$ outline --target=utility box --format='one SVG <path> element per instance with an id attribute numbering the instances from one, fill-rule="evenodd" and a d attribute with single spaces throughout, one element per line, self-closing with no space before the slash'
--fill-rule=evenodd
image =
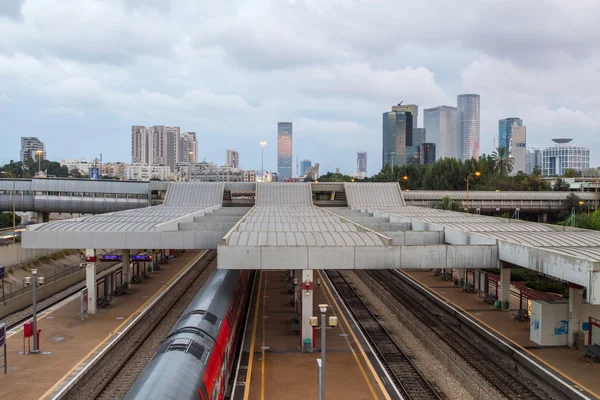
<path id="1" fill-rule="evenodd" d="M 531 307 L 530 330 L 530 340 L 541 346 L 566 346 L 568 343 L 568 301 L 562 300 L 531 300 Z"/>
<path id="2" fill-rule="evenodd" d="M 33 322 L 31 321 L 29 321 L 24 323 L 24 337 L 27 338 L 32 337 L 34 334 L 33 326 Z"/>

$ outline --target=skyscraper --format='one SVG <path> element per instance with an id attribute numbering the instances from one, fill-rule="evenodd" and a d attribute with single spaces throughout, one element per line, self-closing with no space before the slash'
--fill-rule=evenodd
<path id="1" fill-rule="evenodd" d="M 463 94 L 457 96 L 457 159 L 466 160 L 473 158 L 478 158 L 480 153 L 480 96 L 477 94 Z"/>
<path id="2" fill-rule="evenodd" d="M 510 145 L 510 141 L 512 134 L 513 127 L 518 127 L 522 126 L 522 120 L 518 118 L 507 118 L 505 119 L 499 120 L 499 124 L 498 145 L 499 148 L 504 148 L 509 149 Z"/>
<path id="3" fill-rule="evenodd" d="M 511 138 L 508 149 L 509 149 L 509 156 L 513 158 L 514 161 L 512 174 L 515 175 L 520 171 L 526 173 L 526 126 L 513 126 L 511 130 Z"/>
<path id="4" fill-rule="evenodd" d="M 410 112 L 402 111 L 392 111 L 383 113 L 383 138 L 382 161 L 382 165 L 390 164 L 390 166 L 401 165 L 406 164 L 406 148 L 412 146 L 413 136 L 413 117 Z"/>
<path id="5" fill-rule="evenodd" d="M 435 162 L 436 160 L 436 144 L 434 143 L 423 143 L 421 147 L 421 164 L 431 164 Z"/>
<path id="6" fill-rule="evenodd" d="M 304 176 L 306 173 L 306 169 L 312 166 L 312 162 L 309 160 L 302 160 L 300 163 L 299 177 L 300 176 Z"/>
<path id="7" fill-rule="evenodd" d="M 227 166 L 235 168 L 239 168 L 239 152 L 234 149 L 227 149 L 226 152 L 226 161 L 225 166 Z"/>
<path id="8" fill-rule="evenodd" d="M 403 105 L 399 104 L 396 106 L 392 106 L 392 111 L 403 112 L 409 112 L 412 114 L 413 118 L 413 128 L 417 128 L 418 124 L 418 105 L 412 104 L 407 104 Z"/>
<path id="9" fill-rule="evenodd" d="M 367 152 L 358 152 L 357 155 L 357 172 L 359 176 L 363 174 L 366 176 L 367 172 Z"/>
<path id="10" fill-rule="evenodd" d="M 280 180 L 292 178 L 292 149 L 293 151 L 292 142 L 292 122 L 278 122 L 278 176 Z"/>
<path id="11" fill-rule="evenodd" d="M 435 144 L 437 159 L 446 158 L 456 158 L 457 154 L 457 122 L 456 117 L 458 108 L 449 106 L 443 105 L 437 107 L 424 110 L 424 125 L 427 135 L 427 142 Z"/>
<path id="12" fill-rule="evenodd" d="M 42 159 L 46 159 L 46 152 L 44 143 L 40 141 L 37 137 L 21 137 L 21 145 L 20 160 L 24 162 L 25 161 L 30 158 L 36 160 L 38 156 L 38 151 Z"/>
<path id="13" fill-rule="evenodd" d="M 406 164 L 419 165 L 421 162 L 421 156 L 422 144 L 426 142 L 426 130 L 423 128 L 413 128 L 413 138 L 411 146 L 407 146 L 406 151 Z"/>
<path id="14" fill-rule="evenodd" d="M 181 141 L 180 150 L 179 161 L 190 164 L 198 162 L 198 144 L 195 132 L 184 132 L 181 136 Z"/>

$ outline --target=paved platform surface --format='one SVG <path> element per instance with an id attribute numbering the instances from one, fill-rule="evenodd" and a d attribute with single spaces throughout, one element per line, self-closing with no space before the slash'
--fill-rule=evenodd
<path id="1" fill-rule="evenodd" d="M 317 399 L 318 383 L 316 358 L 320 358 L 320 331 L 315 331 L 317 352 L 309 353 L 301 353 L 301 337 L 292 332 L 292 318 L 294 310 L 293 295 L 288 292 L 290 284 L 285 282 L 285 272 L 269 271 L 257 276 L 258 285 L 255 290 L 249 316 L 253 319 L 247 325 L 245 343 L 249 354 L 253 354 L 252 360 L 242 363 L 241 371 L 246 371 L 238 379 L 246 384 L 237 387 L 234 399 L 267 399 L 296 400 Z M 325 278 L 315 271 L 314 279 L 320 278 L 323 283 L 320 287 L 315 284 L 314 297 L 314 315 L 319 317 L 318 304 L 324 302 L 334 306 L 334 313 L 338 316 L 339 324 L 335 329 L 327 331 L 327 399 L 397 399 L 388 395 L 385 388 L 383 374 L 378 365 L 371 359 L 372 355 L 358 331 L 351 329 L 354 325 L 339 308 L 340 299 L 333 300 L 331 288 L 325 287 Z M 255 330 L 253 321 L 259 321 Z"/>
<path id="2" fill-rule="evenodd" d="M 513 311 L 505 312 L 496 309 L 491 305 L 485 304 L 477 294 L 467 293 L 456 287 L 450 282 L 444 281 L 430 271 L 406 271 L 408 274 L 469 313 L 475 318 L 491 327 L 498 332 L 509 338 L 526 352 L 535 356 L 555 370 L 588 389 L 600 398 L 600 363 L 594 363 L 584 356 L 582 351 L 566 347 L 542 347 L 529 340 L 529 331 L 530 327 L 528 322 L 518 322 L 513 319 Z M 519 298 L 511 293 L 511 310 L 517 310 L 519 305 Z"/>
<path id="3" fill-rule="evenodd" d="M 163 289 L 198 255 L 199 251 L 186 251 L 169 264 L 162 265 L 160 269 L 151 274 L 150 278 L 140 284 L 132 285 L 128 294 L 114 298 L 110 306 L 99 310 L 96 315 L 89 315 L 86 320 L 81 321 L 80 304 L 78 298 L 51 312 L 38 319 L 38 329 L 42 330 L 40 342 L 40 350 L 51 354 L 23 355 L 23 336 L 22 329 L 7 339 L 8 375 L 0 374 L 0 399 L 38 399 L 57 384 L 64 376 L 74 369 L 89 354 L 93 353 L 95 348 L 110 338 L 110 334 L 150 302 L 155 294 Z"/>

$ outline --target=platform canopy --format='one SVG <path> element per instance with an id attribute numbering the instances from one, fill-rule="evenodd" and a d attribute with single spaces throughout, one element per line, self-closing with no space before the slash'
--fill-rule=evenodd
<path id="1" fill-rule="evenodd" d="M 310 184 L 296 183 L 258 183 L 256 204 L 224 238 L 218 249 L 218 268 L 225 269 L 373 269 L 452 267 L 465 268 L 497 265 L 497 251 L 494 246 L 484 245 L 450 246 L 443 244 L 407 245 L 395 245 L 392 238 L 361 225 L 325 209 L 312 206 Z M 399 184 L 369 184 L 347 192 L 350 200 L 366 201 L 375 206 L 403 205 Z"/>

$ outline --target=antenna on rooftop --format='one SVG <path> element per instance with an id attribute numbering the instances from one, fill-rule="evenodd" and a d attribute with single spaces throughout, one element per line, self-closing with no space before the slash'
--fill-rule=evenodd
<path id="1" fill-rule="evenodd" d="M 398 102 L 398 106 L 402 106 L 400 105 L 404 102 L 402 101 L 401 100 L 399 104 Z"/>

